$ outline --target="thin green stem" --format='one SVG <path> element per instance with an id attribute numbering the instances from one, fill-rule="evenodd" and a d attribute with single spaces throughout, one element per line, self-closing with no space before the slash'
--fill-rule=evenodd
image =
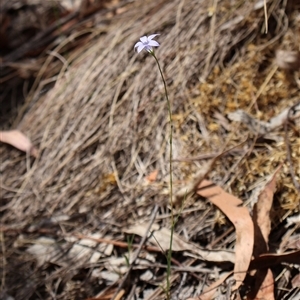
<path id="1" fill-rule="evenodd" d="M 169 160 L 169 167 L 170 171 L 169 175 L 170 185 L 170 193 L 171 217 L 171 228 L 170 243 L 169 250 L 167 256 L 167 298 L 170 299 L 170 286 L 171 266 L 172 252 L 173 236 L 175 224 L 174 222 L 173 205 L 173 167 L 172 162 L 173 150 L 172 146 L 173 136 L 173 126 L 172 117 L 171 104 L 168 95 L 167 87 L 166 84 L 161 67 L 157 58 L 155 55 L 154 51 L 149 52 L 154 58 L 158 66 L 159 70 L 164 86 L 165 94 L 167 102 L 168 111 L 169 117 L 170 130 L 169 141 L 170 145 Z"/>

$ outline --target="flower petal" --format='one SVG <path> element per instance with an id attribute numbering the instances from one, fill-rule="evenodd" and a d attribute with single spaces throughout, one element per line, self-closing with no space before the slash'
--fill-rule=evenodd
<path id="1" fill-rule="evenodd" d="M 141 46 L 139 45 L 143 45 L 143 43 L 141 42 L 137 42 L 134 47 L 135 48 Z"/>
<path id="2" fill-rule="evenodd" d="M 148 45 L 147 45 L 143 48 L 149 52 L 153 51 L 152 47 Z"/>
<path id="3" fill-rule="evenodd" d="M 138 46 L 137 51 L 139 53 L 145 48 L 145 44 L 144 46 L 141 42 L 141 45 Z"/>
<path id="4" fill-rule="evenodd" d="M 148 44 L 148 45 L 157 47 L 161 45 L 156 41 L 152 40 L 150 40 Z"/>
<path id="5" fill-rule="evenodd" d="M 144 36 L 140 38 L 140 41 L 143 43 L 147 43 L 148 41 L 148 40 L 147 36 Z"/>
<path id="6" fill-rule="evenodd" d="M 141 40 L 135 44 L 134 49 L 139 53 L 143 50 L 145 50 L 151 53 L 153 51 L 153 47 L 157 47 L 161 45 L 156 41 L 152 40 L 154 38 L 160 34 L 153 34 L 148 37 L 147 36 L 143 36 L 139 39 Z"/>
<path id="7" fill-rule="evenodd" d="M 158 34 L 153 34 L 149 36 L 148 39 L 149 41 L 153 39 L 155 36 L 160 35 Z"/>

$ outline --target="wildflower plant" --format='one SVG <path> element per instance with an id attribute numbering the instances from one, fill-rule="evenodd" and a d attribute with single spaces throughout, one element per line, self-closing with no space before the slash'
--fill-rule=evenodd
<path id="1" fill-rule="evenodd" d="M 153 47 L 158 47 L 161 45 L 157 41 L 153 40 L 153 39 L 160 34 L 154 34 L 147 36 L 141 37 L 139 42 L 136 43 L 134 47 L 137 52 L 139 53 L 143 50 L 147 51 L 155 60 L 159 70 L 160 75 L 164 85 L 164 89 L 168 112 L 169 118 L 170 132 L 169 141 L 170 145 L 169 158 L 169 187 L 170 191 L 169 195 L 171 208 L 171 228 L 170 243 L 169 250 L 167 254 L 167 284 L 166 289 L 167 299 L 170 299 L 170 283 L 171 267 L 172 251 L 173 235 L 176 222 L 174 219 L 173 208 L 173 172 L 172 159 L 173 151 L 172 146 L 173 132 L 172 115 L 171 104 L 169 98 L 165 79 L 159 62 L 155 54 Z"/>
<path id="2" fill-rule="evenodd" d="M 152 39 L 160 34 L 153 34 L 149 36 L 148 37 L 146 36 L 141 37 L 139 42 L 136 43 L 134 47 L 135 47 L 138 53 L 139 53 L 143 50 L 145 50 L 149 52 L 151 54 L 152 51 L 154 54 L 153 47 L 157 47 L 161 45 L 156 41 Z"/>

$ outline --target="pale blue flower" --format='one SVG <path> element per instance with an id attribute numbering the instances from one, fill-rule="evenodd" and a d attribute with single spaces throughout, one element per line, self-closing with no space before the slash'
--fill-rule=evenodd
<path id="1" fill-rule="evenodd" d="M 160 34 L 153 34 L 149 36 L 144 36 L 140 38 L 140 41 L 135 44 L 134 48 L 137 48 L 137 52 L 139 53 L 144 49 L 149 52 L 153 52 L 153 47 L 157 47 L 161 45 L 156 41 L 153 40 L 153 38 Z"/>

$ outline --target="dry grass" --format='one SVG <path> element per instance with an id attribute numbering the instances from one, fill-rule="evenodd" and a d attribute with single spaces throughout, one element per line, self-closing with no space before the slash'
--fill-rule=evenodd
<path id="1" fill-rule="evenodd" d="M 275 66 L 275 53 L 277 49 L 296 50 L 300 43 L 299 7 L 292 6 L 292 1 L 273 1 L 268 4 L 269 32 L 263 35 L 265 21 L 263 7 L 255 8 L 253 4 L 242 1 L 152 1 L 131 1 L 101 22 L 95 16 L 88 42 L 70 53 L 64 53 L 64 47 L 74 41 L 74 36 L 83 34 L 79 29 L 61 42 L 45 60 L 40 72 L 61 63 L 61 72 L 53 79 L 55 86 L 45 94 L 41 93 L 45 82 L 41 81 L 28 97 L 22 121 L 17 125 L 39 148 L 39 157 L 34 160 L 21 154 L 17 151 L 1 145 L 1 221 L 4 229 L 2 233 L 3 280 L 2 287 L 17 299 L 80 299 L 94 296 L 110 284 L 91 277 L 91 270 L 100 264 L 90 265 L 84 260 L 71 264 L 47 264 L 36 266 L 34 258 L 24 251 L 39 236 L 53 237 L 59 243 L 67 243 L 65 237 L 74 233 L 90 234 L 96 232 L 115 240 L 126 240 L 121 229 L 137 222 L 147 222 L 155 203 L 160 205 L 159 223 L 169 227 L 167 202 L 168 172 L 168 117 L 163 87 L 153 59 L 145 54 L 138 55 L 133 52 L 133 46 L 141 35 L 158 33 L 161 46 L 156 53 L 165 73 L 174 114 L 174 158 L 181 161 L 174 161 L 174 186 L 177 191 L 191 181 L 195 173 L 206 165 L 206 159 L 196 157 L 205 153 L 216 155 L 222 150 L 237 146 L 236 151 L 220 157 L 208 176 L 228 191 L 246 201 L 261 179 L 272 172 L 281 161 L 284 165 L 274 202 L 272 242 L 275 249 L 286 231 L 284 225 L 287 217 L 299 211 L 299 193 L 293 183 L 286 159 L 286 147 L 283 126 L 275 130 L 278 141 L 260 139 L 242 125 L 229 122 L 225 115 L 240 108 L 265 121 L 299 101 L 300 92 L 294 77 L 297 73 L 288 74 Z M 214 208 L 192 196 L 186 203 L 176 230 L 204 247 L 231 249 L 234 245 L 234 235 L 226 232 L 231 226 Z M 299 178 L 300 136 L 296 125 L 289 133 L 295 173 Z M 144 178 L 155 170 L 159 171 L 156 183 L 150 183 Z M 67 222 L 52 222 L 55 216 L 68 216 Z M 152 286 L 163 277 L 164 272 L 158 272 Z M 206 281 L 205 270 L 199 276 L 202 283 Z M 195 279 L 184 285 L 198 287 Z M 279 282 L 278 287 L 288 287 L 289 282 Z M 136 280 L 136 284 L 147 290 L 147 285 Z M 284 293 L 278 290 L 276 294 L 280 300 Z M 121 250 L 116 247 L 114 255 L 121 255 Z M 209 266 L 201 262 L 203 270 Z M 64 54 L 65 59 L 57 59 Z"/>

